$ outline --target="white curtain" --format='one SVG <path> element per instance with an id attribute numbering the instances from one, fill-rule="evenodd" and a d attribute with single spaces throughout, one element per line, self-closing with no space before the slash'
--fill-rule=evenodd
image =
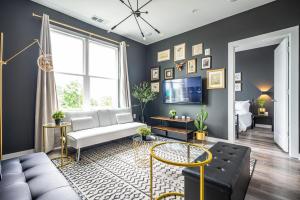
<path id="1" fill-rule="evenodd" d="M 35 124 L 35 149 L 37 152 L 42 151 L 42 125 L 53 121 L 51 117 L 52 113 L 58 109 L 58 103 L 56 93 L 56 88 L 55 83 L 54 72 L 46 72 L 39 69 L 38 70 L 37 86 L 36 97 Z M 52 52 L 51 50 L 50 29 L 49 16 L 44 14 L 42 20 L 42 24 L 40 38 L 40 44 L 45 54 L 50 54 L 50 56 Z M 54 147 L 54 130 L 48 130 L 46 136 L 45 152 L 51 151 Z M 42 54 L 41 50 L 39 54 Z"/>
<path id="2" fill-rule="evenodd" d="M 119 55 L 120 61 L 120 82 L 119 89 L 120 107 L 123 108 L 130 108 L 131 106 L 130 86 L 129 81 L 128 72 L 127 55 L 126 46 L 127 46 L 125 42 L 124 41 L 120 43 L 120 57 Z"/>

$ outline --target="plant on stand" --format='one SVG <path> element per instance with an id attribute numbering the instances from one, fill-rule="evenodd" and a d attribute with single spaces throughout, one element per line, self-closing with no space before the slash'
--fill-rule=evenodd
<path id="1" fill-rule="evenodd" d="M 151 90 L 151 87 L 149 83 L 147 82 L 143 82 L 139 84 L 134 86 L 133 89 L 132 96 L 139 100 L 142 115 L 141 118 L 141 119 L 143 123 L 145 122 L 144 117 L 144 111 L 147 104 L 148 103 L 156 99 L 158 93 Z"/>
<path id="2" fill-rule="evenodd" d="M 138 128 L 137 133 L 141 136 L 143 141 L 146 141 L 147 140 L 147 136 L 151 134 L 151 129 L 147 127 L 140 127 L 142 128 Z"/>
<path id="3" fill-rule="evenodd" d="M 65 116 L 64 112 L 60 111 L 56 111 L 58 112 L 54 112 L 52 115 L 53 120 L 54 119 L 56 125 L 60 125 L 63 118 L 64 120 Z"/>
<path id="4" fill-rule="evenodd" d="M 258 109 L 258 114 L 260 115 L 264 115 L 266 111 L 265 106 L 266 100 L 262 98 L 258 98 L 260 99 L 257 99 Z"/>
<path id="5" fill-rule="evenodd" d="M 205 140 L 205 139 L 207 132 L 206 132 L 208 127 L 206 127 L 208 126 L 204 123 L 208 117 L 208 113 L 205 109 L 205 106 L 201 106 L 200 111 L 200 112 L 201 113 L 197 114 L 197 118 L 194 120 L 194 124 L 197 130 L 196 133 L 196 139 L 199 140 Z"/>

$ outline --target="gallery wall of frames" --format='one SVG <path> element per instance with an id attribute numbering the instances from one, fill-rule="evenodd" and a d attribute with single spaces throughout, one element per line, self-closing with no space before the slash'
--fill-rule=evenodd
<path id="1" fill-rule="evenodd" d="M 227 83 L 228 47 L 228 43 L 234 41 L 299 25 L 299 10 L 296 2 L 276 1 L 274 3 L 268 4 L 248 11 L 192 30 L 152 44 L 147 46 L 147 56 L 146 71 L 149 82 L 151 79 L 151 69 L 159 67 L 159 80 L 152 80 L 156 85 L 156 90 L 160 88 L 160 93 L 159 97 L 147 107 L 146 116 L 159 115 L 167 115 L 170 109 L 175 109 L 178 116 L 189 116 L 194 118 L 200 109 L 200 105 L 190 105 L 164 104 L 162 96 L 162 82 L 167 78 L 172 78 L 176 79 L 197 76 L 201 76 L 203 81 L 203 105 L 205 105 L 209 115 L 207 121 L 209 136 L 218 138 L 227 139 L 228 121 L 228 88 Z M 217 77 L 224 77 L 224 82 Z M 290 12 L 277 12 L 279 11 L 287 10 Z M 241 90 L 243 91 L 244 87 L 241 83 Z M 246 77 L 242 72 L 242 78 Z M 152 70 L 153 74 L 157 72 Z"/>
<path id="2" fill-rule="evenodd" d="M 221 89 L 225 88 L 225 72 L 224 68 L 212 69 L 212 63 L 211 48 L 203 48 L 203 42 L 196 44 L 187 47 L 186 43 L 182 43 L 174 46 L 173 49 L 167 49 L 157 52 L 157 65 L 150 68 L 150 75 L 151 85 L 152 91 L 159 93 L 161 88 L 161 80 L 169 80 L 175 78 L 175 71 L 177 71 L 178 77 L 176 78 L 183 78 L 197 75 L 197 70 L 202 70 L 206 71 L 206 78 L 207 84 L 205 89 Z M 189 47 L 192 53 L 191 56 L 187 56 L 186 51 Z M 166 61 L 168 61 L 167 68 L 160 66 L 165 66 Z M 173 52 L 173 57 L 171 57 L 171 52 Z M 160 77 L 162 72 L 162 78 Z M 163 71 L 160 69 L 163 68 Z"/>

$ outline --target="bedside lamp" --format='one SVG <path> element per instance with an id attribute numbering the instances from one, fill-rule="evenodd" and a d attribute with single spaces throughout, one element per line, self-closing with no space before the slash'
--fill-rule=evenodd
<path id="1" fill-rule="evenodd" d="M 272 97 L 273 91 L 272 93 L 269 89 L 268 91 L 261 91 L 261 96 L 266 97 L 266 99 L 269 98 L 267 99 L 272 99 Z"/>

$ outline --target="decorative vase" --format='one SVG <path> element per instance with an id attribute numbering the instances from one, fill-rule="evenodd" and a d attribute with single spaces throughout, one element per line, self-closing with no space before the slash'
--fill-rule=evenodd
<path id="1" fill-rule="evenodd" d="M 258 114 L 260 115 L 264 115 L 266 111 L 266 108 L 260 107 L 262 108 L 258 108 Z"/>
<path id="2" fill-rule="evenodd" d="M 197 131 L 196 134 L 196 140 L 198 140 L 202 141 L 206 140 L 206 132 L 204 131 Z"/>
<path id="3" fill-rule="evenodd" d="M 60 125 L 61 123 L 61 119 L 55 119 L 55 123 L 56 125 Z"/>

